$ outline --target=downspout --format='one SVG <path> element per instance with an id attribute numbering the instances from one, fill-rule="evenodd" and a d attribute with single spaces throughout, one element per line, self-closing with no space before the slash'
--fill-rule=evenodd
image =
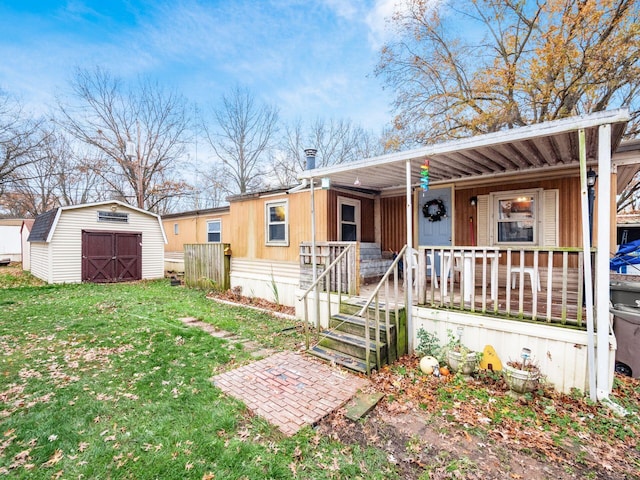
<path id="1" fill-rule="evenodd" d="M 587 344 L 589 387 L 589 394 L 592 401 L 597 401 L 596 388 L 595 351 L 594 326 L 593 291 L 592 278 L 591 251 L 591 242 L 589 228 L 588 195 L 587 187 L 586 154 L 586 143 L 585 130 L 581 128 L 578 132 L 579 142 L 579 161 L 580 171 L 582 238 L 584 257 L 584 282 L 587 329 Z"/>
<path id="2" fill-rule="evenodd" d="M 317 267 L 316 244 L 315 204 L 314 183 L 314 178 L 310 177 L 310 191 L 311 213 L 311 243 L 312 265 L 312 282 L 315 283 L 317 279 Z M 306 161 L 306 169 L 311 170 L 315 169 L 315 156 L 318 150 L 314 149 L 305 149 Z M 316 320 L 316 328 L 319 329 L 320 323 L 320 305 L 318 285 L 315 285 L 314 292 L 314 296 Z"/>
<path id="3" fill-rule="evenodd" d="M 412 286 L 413 274 L 411 266 L 413 242 L 413 203 L 411 183 L 412 183 L 411 168 L 411 160 L 406 160 L 406 210 L 407 232 L 407 248 L 405 252 L 404 269 L 403 267 L 406 284 L 405 290 L 406 296 L 406 310 L 408 346 L 408 352 L 412 353 L 414 349 L 413 340 L 414 334 L 412 310 L 412 303 L 413 297 Z"/>
<path id="4" fill-rule="evenodd" d="M 610 388 L 609 378 L 611 373 L 611 366 L 609 362 L 609 349 L 610 315 L 609 311 L 610 295 L 610 279 L 609 254 L 611 250 L 610 223 L 611 188 L 611 124 L 599 126 L 598 147 L 598 184 L 597 188 L 598 196 L 598 218 L 600 225 L 597 233 L 596 276 L 596 313 L 597 323 L 596 327 L 597 337 L 597 400 L 605 400 L 609 398 Z"/>

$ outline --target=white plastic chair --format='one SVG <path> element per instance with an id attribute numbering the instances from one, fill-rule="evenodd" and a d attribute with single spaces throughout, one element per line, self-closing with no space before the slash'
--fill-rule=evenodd
<path id="1" fill-rule="evenodd" d="M 529 275 L 530 282 L 532 291 L 532 296 L 535 289 L 536 290 L 541 291 L 540 278 L 538 270 L 537 270 L 532 267 L 528 267 L 512 266 L 511 271 L 511 284 L 512 289 L 516 289 L 516 281 L 520 278 L 521 274 L 524 282 L 525 275 Z"/>
<path id="2" fill-rule="evenodd" d="M 419 258 L 419 253 L 417 249 L 412 249 L 411 262 L 412 262 L 411 266 L 413 275 L 413 283 L 415 287 L 418 272 Z M 432 268 L 434 268 L 434 252 L 429 251 L 426 252 L 427 262 L 426 270 L 427 278 L 432 278 Z M 438 282 L 437 275 L 433 275 L 435 288 L 438 288 Z"/>

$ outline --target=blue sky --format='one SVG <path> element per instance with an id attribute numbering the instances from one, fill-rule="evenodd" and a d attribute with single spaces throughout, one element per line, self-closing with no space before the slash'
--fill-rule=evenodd
<path id="1" fill-rule="evenodd" d="M 236 84 L 248 87 L 259 99 L 278 106 L 284 121 L 346 118 L 377 133 L 390 121 L 390 93 L 382 89 L 382 82 L 372 74 L 385 36 L 384 18 L 390 14 L 395 0 L 231 0 L 223 1 L 189 0 L 179 1 L 128 0 L 66 1 L 34 0 L 0 0 L 0 88 L 18 97 L 32 111 L 44 110 L 55 102 L 55 95 L 66 93 L 74 68 L 100 66 L 127 80 L 146 75 L 180 91 L 190 100 L 204 107 L 216 101 Z"/>

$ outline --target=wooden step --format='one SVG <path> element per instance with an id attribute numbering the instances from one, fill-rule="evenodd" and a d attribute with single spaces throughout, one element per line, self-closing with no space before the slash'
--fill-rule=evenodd
<path id="1" fill-rule="evenodd" d="M 340 312 L 354 315 L 358 314 L 367 301 L 365 299 L 352 297 L 343 300 L 340 306 Z M 386 306 L 384 302 L 380 302 L 379 310 L 381 321 L 384 317 Z M 370 318 L 374 318 L 375 314 L 375 309 L 372 303 L 368 308 Z M 391 305 L 389 309 L 390 317 L 392 320 L 395 316 L 395 308 Z M 401 315 L 405 307 L 403 305 L 399 305 L 398 310 Z"/>
<path id="2" fill-rule="evenodd" d="M 360 359 L 324 346 L 316 345 L 306 352 L 307 353 L 329 362 L 337 364 L 354 371 L 366 374 L 367 372 L 365 361 Z M 370 364 L 370 370 L 375 369 L 375 355 L 373 355 Z"/>
<path id="3" fill-rule="evenodd" d="M 365 319 L 359 316 L 344 314 L 336 314 L 331 317 L 329 324 L 330 328 L 336 330 L 357 335 L 361 337 L 365 337 Z M 386 342 L 395 338 L 395 324 L 391 320 L 390 329 L 390 335 L 387 335 L 387 328 L 382 317 L 379 327 L 380 331 L 380 340 Z M 369 330 L 371 339 L 375 339 L 375 328 L 374 321 L 370 320 Z"/>
<path id="4" fill-rule="evenodd" d="M 374 338 L 370 340 L 368 344 L 363 337 L 344 332 L 332 330 L 325 330 L 320 334 L 321 338 L 318 343 L 320 346 L 330 348 L 357 358 L 366 359 L 366 350 L 369 349 L 370 353 L 370 358 L 376 356 L 376 342 Z M 382 364 L 387 363 L 387 345 L 383 342 L 379 342 L 381 360 Z"/>

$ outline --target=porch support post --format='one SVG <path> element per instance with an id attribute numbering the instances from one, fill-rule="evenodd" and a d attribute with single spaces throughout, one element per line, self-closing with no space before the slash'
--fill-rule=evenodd
<path id="1" fill-rule="evenodd" d="M 593 402 L 597 400 L 596 387 L 595 349 L 594 328 L 593 287 L 592 281 L 591 246 L 591 236 L 589 230 L 589 208 L 587 194 L 586 145 L 585 130 L 581 128 L 578 132 L 579 146 L 579 154 L 581 197 L 581 207 L 582 239 L 584 255 L 584 277 L 587 330 L 587 345 L 589 392 L 590 398 Z M 579 304 L 577 308 L 582 308 Z"/>
<path id="2" fill-rule="evenodd" d="M 609 255 L 611 248 L 610 223 L 611 211 L 611 175 L 612 171 L 611 162 L 611 124 L 606 124 L 599 127 L 598 148 L 598 183 L 597 187 L 598 199 L 597 206 L 599 225 L 597 230 L 596 279 L 596 308 L 597 330 L 597 396 L 598 400 L 608 399 L 610 391 L 610 378 L 612 367 L 609 363 L 610 353 L 609 341 L 610 325 L 610 314 L 609 310 L 610 296 L 610 278 Z"/>
<path id="3" fill-rule="evenodd" d="M 411 266 L 413 242 L 413 230 L 412 226 L 413 220 L 413 203 L 412 192 L 411 159 L 406 160 L 406 212 L 407 238 L 406 242 L 407 248 L 405 252 L 404 267 L 406 303 L 407 328 L 408 346 L 408 352 L 411 353 L 414 351 L 414 328 L 412 314 L 412 302 L 413 298 L 412 286 L 413 274 Z"/>
<path id="4" fill-rule="evenodd" d="M 314 284 L 317 279 L 316 233 L 315 212 L 314 178 L 310 177 L 310 191 L 311 213 L 311 239 L 312 261 L 312 280 Z M 320 323 L 320 305 L 318 284 L 314 286 L 314 298 L 316 321 L 316 327 L 319 331 Z"/>

